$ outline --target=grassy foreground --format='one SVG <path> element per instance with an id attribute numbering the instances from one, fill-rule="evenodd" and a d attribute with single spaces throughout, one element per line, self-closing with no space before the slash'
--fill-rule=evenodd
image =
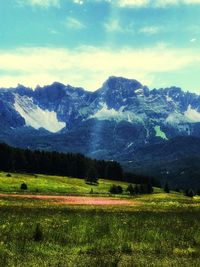
<path id="1" fill-rule="evenodd" d="M 8 197 L 0 199 L 0 266 L 14 266 L 18 267 L 41 266 L 79 267 L 86 266 L 113 266 L 125 267 L 144 266 L 176 266 L 200 266 L 200 197 L 189 198 L 177 193 L 173 193 L 167 194 L 159 192 L 151 195 L 145 195 L 131 198 L 137 205 L 133 206 L 69 206 L 42 200 L 20 199 Z M 37 226 L 39 230 L 36 231 Z"/>

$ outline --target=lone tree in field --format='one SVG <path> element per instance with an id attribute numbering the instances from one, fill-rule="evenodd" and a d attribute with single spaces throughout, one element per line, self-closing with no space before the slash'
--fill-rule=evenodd
<path id="1" fill-rule="evenodd" d="M 164 192 L 169 193 L 170 193 L 170 190 L 167 182 L 166 181 L 164 188 Z"/>
<path id="2" fill-rule="evenodd" d="M 26 183 L 22 183 L 20 187 L 21 190 L 27 190 L 28 188 Z"/>
<path id="3" fill-rule="evenodd" d="M 95 168 L 95 167 L 92 166 L 88 171 L 87 176 L 86 174 L 86 178 L 85 180 L 86 184 L 94 185 L 98 185 L 98 177 L 97 172 Z"/>

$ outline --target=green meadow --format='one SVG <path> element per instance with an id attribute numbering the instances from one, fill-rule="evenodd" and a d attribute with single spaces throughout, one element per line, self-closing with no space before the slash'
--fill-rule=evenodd
<path id="1" fill-rule="evenodd" d="M 87 185 L 83 179 L 72 178 L 68 177 L 54 176 L 50 176 L 38 174 L 37 175 L 33 174 L 24 174 L 12 173 L 10 177 L 6 177 L 7 173 L 0 172 L 0 192 L 10 192 L 23 193 L 19 186 L 23 183 L 26 183 L 28 187 L 28 190 L 26 190 L 26 193 L 40 194 L 51 194 L 80 195 L 89 194 L 92 188 L 94 194 L 108 194 L 110 187 L 114 182 L 107 180 L 99 180 L 99 185 L 95 186 Z M 127 183 L 121 182 L 117 182 L 117 184 L 122 186 L 125 190 L 127 187 Z"/>
<path id="2" fill-rule="evenodd" d="M 156 189 L 154 194 L 129 197 L 126 193 L 120 197 L 128 197 L 136 204 L 132 206 L 104 206 L 62 205 L 49 200 L 29 199 L 19 199 L 11 197 L 0 198 L 0 266 L 14 266 L 18 267 L 41 266 L 79 267 L 86 266 L 113 266 L 127 267 L 142 266 L 164 266 L 168 267 L 185 266 L 200 266 L 200 197 L 189 198 L 180 193 L 173 192 L 169 194 L 164 193 L 161 189 Z M 38 175 L 35 177 L 30 175 L 12 174 L 12 177 L 6 177 L 6 173 L 1 173 L 0 186 L 2 192 L 21 192 L 19 186 L 21 182 L 27 182 L 29 193 L 45 193 L 52 194 L 67 193 L 87 194 L 92 186 L 85 185 L 83 181 L 78 179 Z M 94 198 L 96 193 L 106 195 L 110 186 L 113 182 L 101 180 L 99 186 L 94 187 Z M 122 183 L 125 189 L 127 184 Z"/>

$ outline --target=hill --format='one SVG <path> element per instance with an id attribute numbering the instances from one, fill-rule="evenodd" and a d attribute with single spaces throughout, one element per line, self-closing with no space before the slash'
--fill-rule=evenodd
<path id="1" fill-rule="evenodd" d="M 189 184 L 191 188 L 200 188 L 200 138 L 190 136 L 188 137 L 179 137 L 171 139 L 163 143 L 154 144 L 145 146 L 137 150 L 132 160 L 123 162 L 125 168 L 135 173 L 142 174 L 147 174 L 150 176 L 156 176 L 161 182 L 161 184 L 165 184 L 167 182 L 173 188 L 187 188 Z"/>
<path id="2" fill-rule="evenodd" d="M 129 183 L 117 181 L 111 181 L 103 179 L 100 179 L 98 185 L 90 185 L 85 183 L 85 180 L 82 179 L 67 177 L 36 174 L 8 173 L 12 176 L 7 178 L 7 173 L 1 171 L 0 176 L 0 192 L 9 193 L 23 193 L 40 194 L 60 195 L 58 194 L 67 195 L 89 195 L 91 192 L 91 188 L 93 194 L 104 195 L 109 195 L 109 190 L 113 183 L 117 184 L 122 186 L 125 191 Z M 21 183 L 26 183 L 28 189 L 24 191 L 20 189 Z"/>

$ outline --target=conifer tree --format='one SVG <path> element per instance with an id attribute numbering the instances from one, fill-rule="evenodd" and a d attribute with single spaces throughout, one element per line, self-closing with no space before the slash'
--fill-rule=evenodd
<path id="1" fill-rule="evenodd" d="M 133 195 L 135 193 L 134 188 L 132 184 L 129 184 L 126 190 L 126 191 L 130 193 L 130 195 Z"/>
<path id="2" fill-rule="evenodd" d="M 169 193 L 170 193 L 170 190 L 167 182 L 166 181 L 164 188 L 164 192 Z"/>
<path id="3" fill-rule="evenodd" d="M 98 183 L 97 171 L 96 170 L 94 166 L 93 166 L 89 168 L 86 178 L 86 183 L 88 184 L 97 185 Z"/>

